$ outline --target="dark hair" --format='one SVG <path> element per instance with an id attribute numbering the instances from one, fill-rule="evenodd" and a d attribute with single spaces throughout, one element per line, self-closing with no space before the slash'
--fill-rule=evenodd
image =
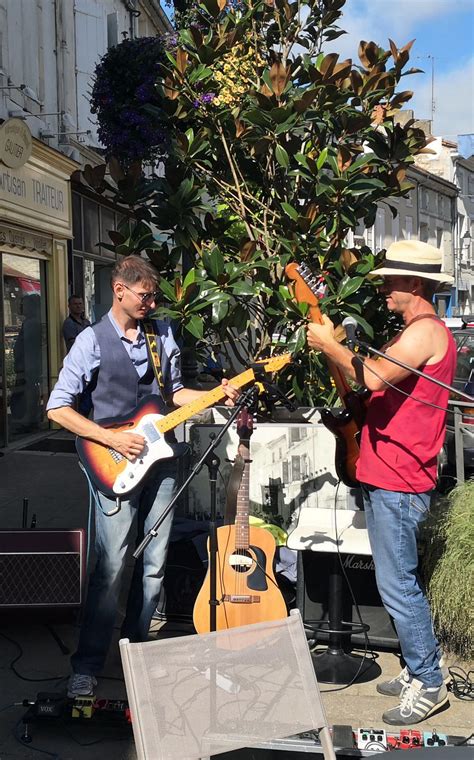
<path id="1" fill-rule="evenodd" d="M 158 281 L 158 275 L 157 271 L 150 263 L 139 256 L 135 255 L 130 255 L 116 263 L 112 269 L 111 278 L 112 287 L 116 281 L 122 280 L 129 285 L 133 285 L 139 282 L 151 282 L 156 285 Z"/>
<path id="2" fill-rule="evenodd" d="M 75 299 L 83 300 L 83 296 L 81 295 L 75 294 L 71 294 L 68 298 L 68 305 Z"/>

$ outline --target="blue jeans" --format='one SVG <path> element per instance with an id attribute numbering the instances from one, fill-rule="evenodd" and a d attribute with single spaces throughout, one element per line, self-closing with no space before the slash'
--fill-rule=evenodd
<path id="1" fill-rule="evenodd" d="M 384 606 L 393 619 L 399 640 L 402 654 L 410 674 L 428 687 L 439 687 L 443 681 L 439 665 L 440 649 L 434 634 L 431 615 L 424 588 L 418 573 L 418 562 L 417 541 L 420 526 L 429 514 L 431 492 L 416 494 L 393 492 L 362 484 L 362 489 L 368 533 L 374 561 L 377 586 Z"/>
<path id="2" fill-rule="evenodd" d="M 97 675 L 103 668 L 114 630 L 118 602 L 128 547 L 137 545 L 162 514 L 175 493 L 177 481 L 177 465 L 176 460 L 158 465 L 150 481 L 128 500 L 122 501 L 120 511 L 111 517 L 103 513 L 114 510 L 115 502 L 98 493 L 102 509 L 96 506 L 95 518 L 96 534 L 95 548 L 97 559 L 95 569 L 91 575 L 78 648 L 71 660 L 73 671 L 80 674 Z M 173 515 L 172 509 L 140 557 L 135 563 L 129 591 L 125 618 L 121 628 L 122 637 L 135 641 L 143 641 L 147 639 L 152 616 L 156 608 L 162 585 Z"/>

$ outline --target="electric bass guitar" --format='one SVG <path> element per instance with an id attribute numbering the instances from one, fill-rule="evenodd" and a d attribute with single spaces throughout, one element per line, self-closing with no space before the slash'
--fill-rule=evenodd
<path id="1" fill-rule="evenodd" d="M 335 469 L 340 480 L 349 487 L 354 487 L 359 485 L 356 475 L 356 467 L 360 452 L 359 444 L 361 428 L 365 418 L 366 404 L 370 393 L 366 388 L 355 392 L 349 385 L 344 374 L 334 363 L 327 359 L 327 364 L 343 406 L 340 410 L 334 412 L 326 408 L 320 411 L 323 424 L 332 432 L 336 439 Z M 300 303 L 305 303 L 309 305 L 310 321 L 320 324 L 324 324 L 315 291 L 316 282 L 312 273 L 305 264 L 290 263 L 286 267 L 285 272 L 288 278 L 293 281 L 295 299 Z"/>
<path id="2" fill-rule="evenodd" d="M 273 573 L 273 563 L 275 552 L 275 539 L 269 531 L 249 525 L 249 482 L 250 460 L 249 440 L 253 430 L 253 420 L 247 409 L 243 409 L 238 416 L 237 427 L 239 438 L 238 454 L 245 462 L 237 497 L 235 525 L 225 525 L 217 528 L 217 549 L 216 596 L 218 603 L 216 609 L 216 630 L 224 630 L 243 625 L 281 619 L 287 616 L 286 605 Z M 194 604 L 193 617 L 194 626 L 198 633 L 210 633 L 210 568 Z"/>
<path id="3" fill-rule="evenodd" d="M 225 398 L 221 385 L 167 415 L 160 414 L 159 396 L 152 395 L 146 396 L 128 417 L 118 417 L 101 421 L 101 426 L 114 429 L 118 432 L 128 432 L 142 435 L 145 440 L 145 447 L 139 456 L 131 461 L 115 450 L 89 439 L 78 437 L 76 441 L 76 447 L 80 460 L 92 482 L 101 493 L 111 498 L 128 496 L 141 484 L 153 465 L 160 460 L 174 457 L 181 446 L 167 441 L 165 434 L 198 413 Z M 285 354 L 257 362 L 269 373 L 279 370 L 291 361 L 291 354 Z M 236 388 L 244 387 L 255 379 L 254 371 L 249 369 L 228 381 Z"/>

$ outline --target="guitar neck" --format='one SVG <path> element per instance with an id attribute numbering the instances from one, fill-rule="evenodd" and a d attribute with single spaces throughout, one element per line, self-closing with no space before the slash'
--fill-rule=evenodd
<path id="1" fill-rule="evenodd" d="M 191 417 L 227 397 L 220 385 L 212 390 L 170 413 L 158 421 L 156 424 L 157 429 L 163 434 L 176 427 L 187 420 Z M 252 369 L 248 369 L 230 380 L 229 383 L 236 388 L 241 388 L 248 384 L 255 379 L 255 374 Z M 286 354 L 269 360 L 262 365 L 267 372 L 275 371 L 291 361 L 291 354 Z"/>
<path id="2" fill-rule="evenodd" d="M 249 483 L 250 469 L 249 460 L 250 454 L 248 442 L 241 443 L 239 449 L 239 453 L 244 460 L 244 468 L 242 474 L 241 482 L 238 490 L 236 506 L 235 531 L 235 541 L 236 549 L 244 550 L 249 548 Z"/>

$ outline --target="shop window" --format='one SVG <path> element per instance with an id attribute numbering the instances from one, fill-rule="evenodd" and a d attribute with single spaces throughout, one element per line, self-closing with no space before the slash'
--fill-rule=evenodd
<path id="1" fill-rule="evenodd" d="M 82 198 L 76 193 L 72 193 L 72 207 L 73 229 L 73 250 L 83 250 L 83 229 L 82 206 Z"/>
<path id="2" fill-rule="evenodd" d="M 44 410 L 48 396 L 48 356 L 46 310 L 45 264 L 37 259 L 4 253 L 2 257 L 3 272 L 4 326 L 3 342 L 6 377 L 7 430 L 7 443 L 47 429 L 49 424 Z"/>
<path id="3" fill-rule="evenodd" d="M 100 227 L 100 242 L 102 243 L 111 244 L 111 240 L 108 233 L 116 229 L 116 217 L 114 211 L 104 206 L 100 206 L 100 218 L 101 222 Z M 116 254 L 112 251 L 109 251 L 105 248 L 101 246 L 101 253 L 103 257 L 114 259 Z"/>
<path id="4" fill-rule="evenodd" d="M 100 255 L 100 249 L 98 245 L 100 241 L 99 212 L 99 207 L 97 203 L 86 198 L 82 198 L 83 208 L 84 245 L 85 251 Z"/>

